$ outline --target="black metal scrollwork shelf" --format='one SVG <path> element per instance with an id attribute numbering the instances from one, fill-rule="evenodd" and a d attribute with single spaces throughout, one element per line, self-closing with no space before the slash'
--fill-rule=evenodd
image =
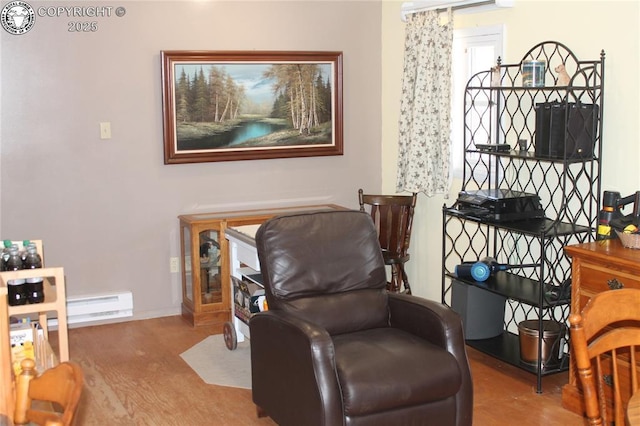
<path id="1" fill-rule="evenodd" d="M 486 216 L 462 207 L 459 202 L 443 207 L 442 303 L 452 305 L 453 282 L 482 289 L 506 298 L 503 333 L 496 337 L 466 341 L 471 346 L 537 375 L 537 392 L 542 392 L 542 376 L 567 370 L 569 366 L 568 329 L 564 328 L 551 353 L 561 354 L 557 363 L 543 363 L 544 333 L 539 333 L 537 364 L 522 363 L 519 346 L 518 322 L 537 319 L 541 328 L 544 320 L 551 320 L 566 326 L 570 308 L 570 293 L 561 291 L 571 280 L 571 262 L 564 253 L 564 246 L 594 240 L 601 190 L 601 172 L 604 51 L 597 60 L 581 61 L 563 44 L 547 40 L 531 48 L 517 64 L 501 64 L 471 77 L 465 89 L 464 112 L 464 169 L 462 190 L 505 189 L 539 196 L 544 218 L 510 221 L 488 220 Z M 497 272 L 483 283 L 455 276 L 456 265 L 485 257 L 490 255 L 500 263 L 516 266 L 506 271 Z M 523 64 L 529 60 L 544 61 L 544 85 L 534 86 L 524 83 Z M 487 144 L 491 147 L 501 144 L 507 150 L 487 149 Z"/>

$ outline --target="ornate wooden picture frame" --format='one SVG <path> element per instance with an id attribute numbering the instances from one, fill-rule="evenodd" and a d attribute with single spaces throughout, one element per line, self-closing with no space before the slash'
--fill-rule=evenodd
<path id="1" fill-rule="evenodd" d="M 342 52 L 234 51 L 162 51 L 163 112 L 164 132 L 164 164 L 170 164 L 336 155 L 343 155 L 342 88 Z"/>

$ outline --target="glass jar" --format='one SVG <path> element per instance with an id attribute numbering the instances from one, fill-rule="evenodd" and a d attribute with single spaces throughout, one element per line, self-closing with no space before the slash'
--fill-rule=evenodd
<path id="1" fill-rule="evenodd" d="M 522 71 L 523 87 L 545 87 L 545 79 L 546 61 L 542 60 L 526 60 L 522 62 Z"/>

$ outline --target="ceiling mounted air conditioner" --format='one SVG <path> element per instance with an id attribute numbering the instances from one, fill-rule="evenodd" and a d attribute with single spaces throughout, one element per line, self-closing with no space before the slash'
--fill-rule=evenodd
<path id="1" fill-rule="evenodd" d="M 423 11 L 452 8 L 456 10 L 475 8 L 479 11 L 492 9 L 513 7 L 515 0 L 421 0 L 423 1 L 403 2 L 401 8 L 401 12 L 403 21 L 406 20 L 406 16 L 409 14 Z"/>

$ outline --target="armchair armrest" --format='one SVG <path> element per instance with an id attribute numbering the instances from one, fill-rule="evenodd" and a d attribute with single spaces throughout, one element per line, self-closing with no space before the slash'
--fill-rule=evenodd
<path id="1" fill-rule="evenodd" d="M 459 344 L 464 345 L 464 338 L 461 317 L 454 311 L 441 303 L 414 296 L 396 293 L 389 293 L 390 325 L 418 336 L 453 353 L 452 345 Z"/>
<path id="2" fill-rule="evenodd" d="M 420 337 L 432 343 L 445 349 L 455 357 L 459 364 L 462 376 L 462 388 L 457 397 L 457 403 L 461 411 L 458 417 L 458 424 L 471 424 L 473 401 L 473 388 L 467 355 L 461 316 L 447 306 L 438 302 L 404 294 L 394 293 L 389 293 L 390 325 Z"/>
<path id="3" fill-rule="evenodd" d="M 278 423 L 290 423 L 289 417 L 298 421 L 302 418 L 306 418 L 305 425 L 331 425 L 342 424 L 343 419 L 342 400 L 336 374 L 333 342 L 326 330 L 284 311 L 265 311 L 252 316 L 250 322 L 252 362 L 252 390 L 254 403 L 259 407 L 270 407 L 268 415 Z"/>

